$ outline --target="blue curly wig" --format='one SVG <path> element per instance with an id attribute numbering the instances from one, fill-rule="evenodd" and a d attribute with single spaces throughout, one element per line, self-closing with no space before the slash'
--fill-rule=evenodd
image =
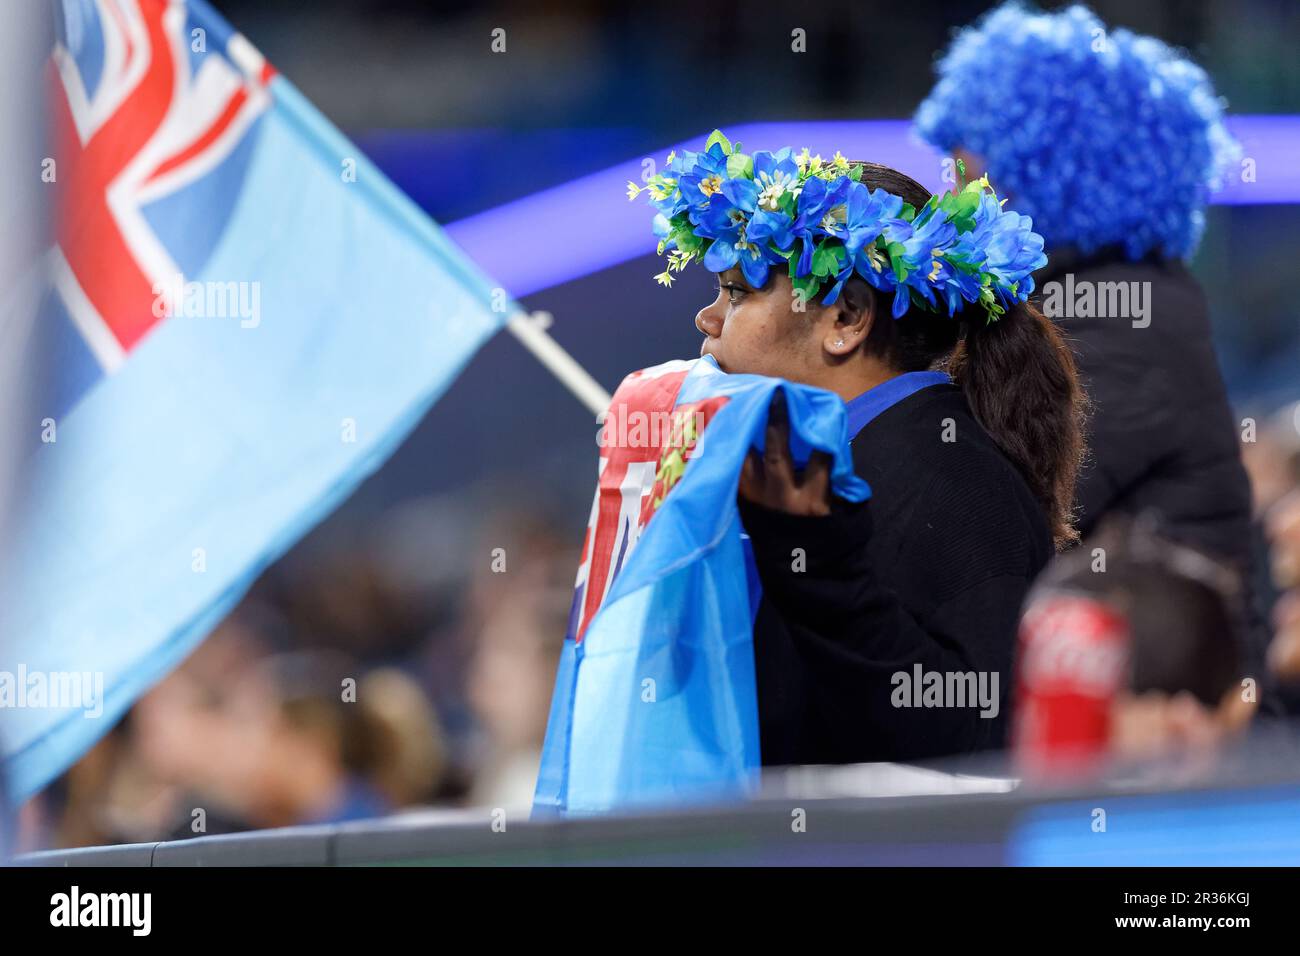
<path id="1" fill-rule="evenodd" d="M 1190 258 L 1201 241 L 1209 192 L 1220 185 L 1225 168 L 1239 158 L 1241 149 L 1222 124 L 1223 107 L 1205 71 L 1161 41 L 1120 29 L 1110 32 L 1088 8 L 1076 5 L 1054 15 L 1027 10 L 1012 0 L 960 32 L 937 67 L 939 80 L 914 117 L 921 136 L 940 150 L 963 149 L 984 159 L 995 187 L 1011 196 L 1017 211 L 1030 216 L 1050 247 L 1074 246 L 1086 255 L 1108 245 L 1121 245 L 1132 260 L 1155 250 L 1164 258 Z"/>

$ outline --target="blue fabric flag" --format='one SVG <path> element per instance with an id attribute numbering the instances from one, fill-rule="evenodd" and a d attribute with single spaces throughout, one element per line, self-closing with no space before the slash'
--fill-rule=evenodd
<path id="1" fill-rule="evenodd" d="M 0 739 L 11 792 L 19 801 L 40 789 L 104 734 L 137 697 L 174 667 L 234 605 L 259 573 L 381 464 L 514 307 L 459 249 L 204 2 L 63 0 L 52 103 L 61 208 L 41 326 L 61 374 L 38 416 L 47 420 L 34 455 L 28 527 L 15 549 L 16 578 L 0 626 Z"/>
<path id="2" fill-rule="evenodd" d="M 759 376 L 722 374 L 710 356 L 693 362 L 675 362 L 630 375 L 615 394 L 601 434 L 600 475 L 570 622 L 559 666 L 534 803 L 534 816 L 574 815 L 741 796 L 754 786 L 761 761 L 751 628 L 761 592 L 735 502 L 740 472 L 750 447 L 763 448 L 769 406 L 776 391 L 784 392 L 789 414 L 792 455 L 801 466 L 815 449 L 832 454 L 832 490 L 849 501 L 865 500 L 871 491 L 852 469 L 844 402 L 831 392 Z M 669 427 L 653 427 L 666 416 Z"/>

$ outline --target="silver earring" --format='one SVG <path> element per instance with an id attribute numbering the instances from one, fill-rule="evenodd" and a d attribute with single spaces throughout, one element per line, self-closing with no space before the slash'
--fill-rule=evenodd
<path id="1" fill-rule="evenodd" d="M 844 343 L 843 339 L 838 339 L 836 343 L 836 347 L 843 347 Z"/>

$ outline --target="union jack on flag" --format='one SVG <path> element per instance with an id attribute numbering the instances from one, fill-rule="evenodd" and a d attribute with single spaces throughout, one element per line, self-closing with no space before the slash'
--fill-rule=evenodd
<path id="1" fill-rule="evenodd" d="M 598 482 L 582 549 L 568 636 L 579 642 L 657 506 L 661 504 L 676 476 L 668 465 L 672 455 L 679 454 L 683 463 L 695 456 L 698 438 L 726 397 L 677 404 L 677 396 L 694 361 L 673 361 L 628 375 L 613 396 L 601 432 Z"/>
<path id="2" fill-rule="evenodd" d="M 103 374 L 117 371 L 128 353 L 173 307 L 170 297 L 180 278 L 198 274 L 224 233 L 247 166 L 259 119 L 270 106 L 273 69 L 255 48 L 202 3 L 173 0 L 66 0 L 56 6 L 61 27 L 51 61 L 51 106 L 58 207 L 56 243 L 50 254 L 53 292 L 47 321 L 64 325 L 61 362 L 70 386 L 64 400 L 74 400 Z"/>

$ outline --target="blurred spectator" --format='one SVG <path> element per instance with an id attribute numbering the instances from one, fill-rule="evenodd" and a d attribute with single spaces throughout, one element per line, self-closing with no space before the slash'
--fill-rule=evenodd
<path id="1" fill-rule="evenodd" d="M 250 828 L 237 781 L 244 774 L 249 753 L 231 731 L 230 718 L 234 691 L 270 649 L 261 631 L 252 623 L 256 613 L 248 610 L 228 618 L 182 665 L 137 702 L 128 719 L 135 750 L 119 772 L 109 800 L 120 829 L 136 834 L 137 839 L 190 836 L 199 833 L 217 833 Z M 202 809 L 202 815 L 195 820 L 194 811 Z"/>
<path id="2" fill-rule="evenodd" d="M 223 732 L 230 688 L 267 649 L 246 618 L 238 615 L 222 624 L 182 665 L 143 697 L 123 720 L 62 777 L 22 807 L 21 840 L 23 850 L 155 840 L 245 829 L 251 825 L 239 810 L 238 795 L 225 785 L 242 750 Z"/>
<path id="3" fill-rule="evenodd" d="M 474 756 L 476 774 L 468 799 L 471 804 L 527 812 L 531 806 L 559 656 L 568 622 L 577 557 L 573 542 L 558 533 L 548 520 L 529 510 L 511 509 L 497 512 L 484 524 L 476 552 L 484 556 L 472 585 L 472 599 L 477 621 L 467 663 L 466 684 L 468 700 L 479 729 Z"/>
<path id="4" fill-rule="evenodd" d="M 280 566 L 171 674 L 140 699 L 120 725 L 55 784 L 23 808 L 21 849 L 174 839 L 266 827 L 358 819 L 406 807 L 455 802 L 529 810 L 577 560 L 575 543 L 534 507 L 474 508 L 469 502 L 507 500 L 502 489 L 483 483 L 469 497 L 407 501 L 378 524 L 336 528 L 318 537 L 310 554 Z"/>
<path id="5" fill-rule="evenodd" d="M 1267 531 L 1273 548 L 1272 572 L 1274 581 L 1279 588 L 1288 589 L 1300 588 L 1300 487 L 1289 495 L 1279 500 L 1267 514 Z"/>
<path id="6" fill-rule="evenodd" d="M 1275 634 L 1268 649 L 1268 667 L 1280 683 L 1276 691 L 1286 713 L 1300 713 L 1300 403 L 1291 403 L 1264 419 L 1259 425 L 1256 440 L 1243 445 L 1244 458 L 1252 483 L 1257 532 L 1255 542 L 1258 564 L 1256 587 L 1266 613 L 1270 615 Z"/>
<path id="7" fill-rule="evenodd" d="M 434 711 L 414 679 L 391 667 L 366 671 L 347 656 L 324 650 L 274 654 L 254 623 L 262 614 L 247 607 L 229 618 L 177 669 L 140 700 L 126 718 L 63 777 L 25 807 L 23 849 L 176 839 L 263 827 L 342 821 L 382 815 L 395 808 L 425 803 L 438 791 L 445 768 L 445 743 Z"/>
<path id="8" fill-rule="evenodd" d="M 26 802 L 19 810 L 18 835 L 14 852 L 22 853 L 54 846 L 75 846 L 128 842 L 127 836 L 115 827 L 109 810 L 107 794 L 124 747 L 122 730 L 120 726 L 101 739 L 61 778 L 36 797 Z"/>
<path id="9" fill-rule="evenodd" d="M 486 736 L 478 775 L 470 794 L 471 804 L 526 811 L 531 807 L 559 656 L 564 637 L 571 592 L 554 590 L 533 590 L 507 596 L 490 614 L 479 635 L 469 669 L 468 685 L 471 704 Z"/>
<path id="10" fill-rule="evenodd" d="M 1271 511 L 1268 529 L 1273 549 L 1272 567 L 1274 580 L 1278 587 L 1286 589 L 1274 605 L 1273 619 L 1276 635 L 1270 648 L 1269 662 L 1274 671 L 1286 684 L 1288 692 L 1300 696 L 1296 691 L 1300 690 L 1300 484 L 1289 495 L 1278 502 Z"/>
<path id="11" fill-rule="evenodd" d="M 1095 769 L 1104 760 L 1186 759 L 1193 766 L 1243 729 L 1256 711 L 1258 687 L 1243 671 L 1240 581 L 1235 571 L 1202 552 L 1174 543 L 1154 532 L 1149 519 L 1109 521 L 1100 532 L 1050 566 L 1032 591 L 1022 625 L 1017 683 L 1014 746 L 1020 767 L 1032 777 L 1058 777 Z"/>
<path id="12" fill-rule="evenodd" d="M 384 815 L 401 799 L 422 799 L 435 789 L 441 767 L 441 741 L 431 713 L 408 678 L 392 670 L 363 677 L 354 660 L 329 652 L 299 652 L 268 658 L 242 680 L 232 695 L 226 739 L 242 751 L 237 763 L 226 771 L 222 784 L 235 788 L 241 807 L 254 825 L 261 827 L 340 822 Z"/>
<path id="13" fill-rule="evenodd" d="M 369 725 L 369 751 L 364 761 L 374 787 L 392 807 L 405 807 L 428 803 L 437 794 L 446 768 L 446 743 L 436 713 L 414 680 L 396 668 L 379 668 L 365 675 L 359 686 L 358 699 L 363 702 Z"/>
<path id="14" fill-rule="evenodd" d="M 1243 459 L 1251 480 L 1255 513 L 1259 516 L 1266 516 L 1278 502 L 1300 487 L 1300 402 L 1292 402 L 1259 422 L 1255 441 L 1243 443 Z"/>

